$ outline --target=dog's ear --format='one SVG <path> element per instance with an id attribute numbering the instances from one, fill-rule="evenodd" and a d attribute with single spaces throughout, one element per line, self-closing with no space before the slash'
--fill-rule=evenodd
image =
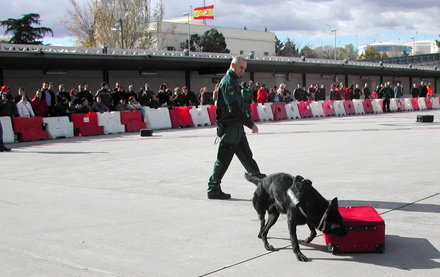
<path id="1" fill-rule="evenodd" d="M 338 200 L 336 196 L 331 202 L 331 205 L 335 207 L 336 208 L 338 208 Z"/>

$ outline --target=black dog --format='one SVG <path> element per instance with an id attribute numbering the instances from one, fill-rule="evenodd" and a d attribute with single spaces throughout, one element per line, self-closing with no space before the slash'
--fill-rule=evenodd
<path id="1" fill-rule="evenodd" d="M 268 243 L 267 237 L 269 229 L 275 224 L 280 214 L 287 214 L 288 224 L 293 251 L 299 261 L 307 261 L 307 257 L 300 252 L 295 226 L 307 224 L 311 232 L 309 237 L 304 242 L 309 243 L 316 237 L 316 232 L 315 228 L 326 234 L 334 234 L 338 236 L 344 236 L 348 233 L 343 225 L 343 220 L 338 210 L 338 205 L 337 198 L 332 199 L 330 206 L 326 199 L 313 188 L 311 181 L 298 175 L 294 176 L 284 173 L 278 173 L 270 175 L 263 179 L 259 179 L 246 172 L 245 177 L 248 181 L 255 183 L 257 186 L 253 199 L 253 205 L 259 216 L 261 226 L 258 237 L 262 239 L 266 250 L 274 251 L 274 247 Z M 268 214 L 268 219 L 266 223 L 265 219 L 266 210 Z"/>

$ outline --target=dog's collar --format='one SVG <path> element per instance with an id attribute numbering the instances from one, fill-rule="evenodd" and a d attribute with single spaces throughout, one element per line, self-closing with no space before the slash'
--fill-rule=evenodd
<path id="1" fill-rule="evenodd" d="M 326 221 L 330 207 L 330 204 L 324 213 L 317 228 L 318 230 L 322 232 L 326 225 Z"/>

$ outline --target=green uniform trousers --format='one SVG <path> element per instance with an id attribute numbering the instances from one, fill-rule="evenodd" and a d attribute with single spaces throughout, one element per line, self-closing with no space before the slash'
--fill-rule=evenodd
<path id="1" fill-rule="evenodd" d="M 208 187 L 208 195 L 217 193 L 221 190 L 220 183 L 230 164 L 234 155 L 235 154 L 242 164 L 247 172 L 252 174 L 260 178 L 264 178 L 266 175 L 260 173 L 259 167 L 256 162 L 253 158 L 253 155 L 247 140 L 246 135 L 243 135 L 239 143 L 237 144 L 228 144 L 220 142 L 216 161 L 214 165 L 213 173 L 209 180 Z"/>

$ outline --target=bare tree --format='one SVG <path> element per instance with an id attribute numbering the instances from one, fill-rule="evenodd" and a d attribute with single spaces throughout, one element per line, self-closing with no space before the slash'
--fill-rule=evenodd
<path id="1" fill-rule="evenodd" d="M 152 7 L 150 0 L 90 0 L 81 7 L 76 0 L 69 0 L 72 6 L 67 12 L 66 20 L 61 21 L 66 25 L 72 36 L 76 37 L 76 44 L 80 46 L 89 47 L 100 47 L 105 45 L 109 47 L 134 48 L 150 48 L 154 43 L 158 34 L 158 28 L 154 29 L 150 26 L 152 22 L 162 22 L 164 12 L 163 3 L 159 2 L 156 7 Z M 160 23 L 155 25 L 160 27 Z"/>

